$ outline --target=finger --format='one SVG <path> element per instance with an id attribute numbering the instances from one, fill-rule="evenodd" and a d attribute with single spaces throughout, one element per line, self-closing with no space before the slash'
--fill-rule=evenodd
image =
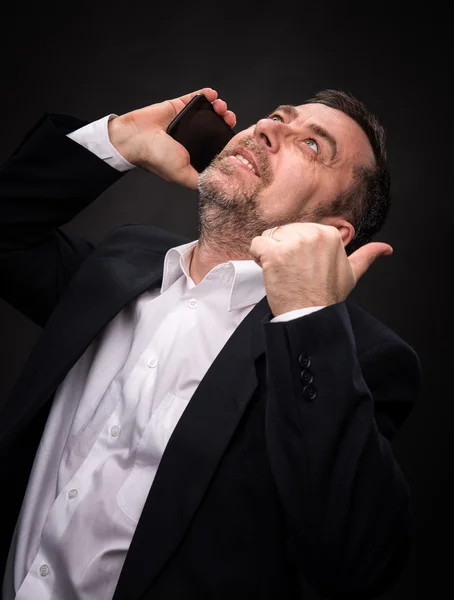
<path id="1" fill-rule="evenodd" d="M 260 266 L 262 266 L 264 260 L 270 249 L 276 242 L 272 239 L 268 237 L 263 237 L 263 235 L 254 237 L 249 248 L 249 252 L 253 260 Z"/>
<path id="2" fill-rule="evenodd" d="M 204 94 L 210 102 L 214 102 L 217 97 L 217 91 L 211 88 L 203 88 L 198 90 L 174 99 L 164 101 L 161 105 L 168 107 L 173 114 L 169 114 L 168 117 L 172 118 L 180 112 L 196 95 L 200 94 Z"/>
<path id="3" fill-rule="evenodd" d="M 236 115 L 233 111 L 229 110 L 227 110 L 224 114 L 224 119 L 227 124 L 232 128 L 235 127 L 237 121 L 236 116 Z"/>
<path id="4" fill-rule="evenodd" d="M 372 242 L 361 247 L 350 255 L 348 259 L 352 268 L 356 280 L 358 280 L 368 269 L 378 257 L 383 256 L 391 255 L 393 251 L 392 247 L 388 244 L 380 242 Z"/>
<path id="5" fill-rule="evenodd" d="M 205 95 L 207 99 L 211 102 L 215 101 L 217 97 L 217 91 L 211 88 L 207 87 L 195 91 L 185 95 L 173 99 L 172 101 L 181 101 L 186 106 L 196 95 L 201 94 Z"/>
<path id="6" fill-rule="evenodd" d="M 217 98 L 212 104 L 212 105 L 214 109 L 218 114 L 222 115 L 226 112 L 227 108 L 227 104 L 224 100 Z"/>
<path id="7" fill-rule="evenodd" d="M 273 237 L 270 237 L 270 233 L 274 230 L 275 230 L 275 227 L 264 230 L 263 233 L 262 231 L 261 237 L 267 237 L 273 241 L 276 242 L 278 241 Z M 280 230 L 285 226 L 279 226 L 279 230 Z"/>
<path id="8" fill-rule="evenodd" d="M 227 103 L 220 99 L 216 99 L 212 104 L 215 111 L 221 116 L 223 116 L 226 122 L 230 127 L 234 127 L 236 124 L 236 116 L 234 112 L 227 109 Z"/>
<path id="9" fill-rule="evenodd" d="M 194 95 L 199 94 L 204 94 L 209 101 L 212 102 L 218 97 L 218 93 L 215 89 L 208 87 L 207 88 L 203 88 L 197 91 Z"/>

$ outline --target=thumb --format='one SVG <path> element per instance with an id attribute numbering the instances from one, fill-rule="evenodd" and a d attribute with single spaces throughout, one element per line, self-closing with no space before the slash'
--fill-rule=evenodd
<path id="1" fill-rule="evenodd" d="M 377 258 L 381 256 L 388 256 L 392 254 L 393 250 L 391 246 L 385 243 L 379 242 L 371 242 L 361 247 L 350 255 L 348 258 L 355 277 L 356 281 L 363 275 Z"/>
<path id="2" fill-rule="evenodd" d="M 217 99 L 218 95 L 217 91 L 212 88 L 206 87 L 187 94 L 159 103 L 159 107 L 161 107 L 163 116 L 165 111 L 165 118 L 170 121 L 197 95 L 204 94 L 208 101 L 212 103 Z"/>

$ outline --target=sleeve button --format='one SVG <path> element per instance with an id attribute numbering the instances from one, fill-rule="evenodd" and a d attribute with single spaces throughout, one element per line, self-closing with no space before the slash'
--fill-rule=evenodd
<path id="1" fill-rule="evenodd" d="M 305 384 L 309 384 L 312 383 L 313 379 L 314 379 L 312 371 L 308 369 L 304 369 L 301 373 L 300 377 L 302 382 Z"/>
<path id="2" fill-rule="evenodd" d="M 314 385 L 309 384 L 304 387 L 303 390 L 302 395 L 303 393 L 303 398 L 307 400 L 314 400 L 317 396 L 317 391 Z"/>
<path id="3" fill-rule="evenodd" d="M 311 365 L 311 361 L 309 357 L 302 354 L 301 354 L 298 359 L 300 366 L 304 369 L 308 369 Z"/>

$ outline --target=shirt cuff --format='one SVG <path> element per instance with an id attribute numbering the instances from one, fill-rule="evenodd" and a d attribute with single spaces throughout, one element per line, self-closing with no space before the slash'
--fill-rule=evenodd
<path id="1" fill-rule="evenodd" d="M 116 114 L 111 114 L 82 127 L 66 135 L 67 137 L 78 143 L 103 160 L 112 167 L 119 171 L 127 171 L 136 167 L 127 161 L 116 149 L 110 141 L 108 133 L 108 122 L 113 118 L 117 116 Z"/>
<path id="2" fill-rule="evenodd" d="M 302 316 L 305 316 L 317 311 L 326 307 L 324 306 L 317 306 L 313 307 L 307 307 L 290 311 L 282 314 L 269 320 L 271 322 L 282 322 L 292 320 Z"/>

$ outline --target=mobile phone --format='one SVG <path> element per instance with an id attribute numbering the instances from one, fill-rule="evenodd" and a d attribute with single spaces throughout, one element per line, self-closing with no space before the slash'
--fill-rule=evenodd
<path id="1" fill-rule="evenodd" d="M 216 155 L 220 152 L 236 133 L 214 109 L 210 101 L 202 94 L 197 94 L 172 121 L 166 129 L 167 133 L 186 148 L 190 156 L 190 163 L 199 173 L 205 169 Z"/>

